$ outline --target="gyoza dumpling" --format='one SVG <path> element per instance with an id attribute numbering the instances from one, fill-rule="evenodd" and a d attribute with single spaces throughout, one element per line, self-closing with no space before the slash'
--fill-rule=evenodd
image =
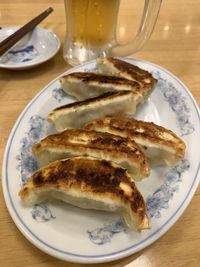
<path id="1" fill-rule="evenodd" d="M 112 134 L 93 131 L 88 131 L 84 129 L 72 129 L 66 131 L 48 136 L 37 144 L 33 146 L 33 152 L 41 165 L 45 165 L 55 160 L 69 157 L 80 156 L 89 156 L 106 160 L 111 160 L 117 163 L 121 166 L 127 169 L 129 173 L 137 180 L 140 180 L 145 177 L 149 175 L 149 168 L 147 163 L 146 158 L 141 150 L 137 144 L 129 139 L 125 138 Z"/>
<path id="2" fill-rule="evenodd" d="M 98 58 L 97 61 L 97 67 L 100 72 L 101 73 L 109 75 L 115 75 L 138 82 L 141 86 L 143 94 L 143 97 L 146 98 L 148 97 L 155 87 L 157 83 L 157 80 L 153 77 L 151 73 L 134 65 L 119 59 L 109 57 L 111 58 Z"/>
<path id="3" fill-rule="evenodd" d="M 152 122 L 138 121 L 132 118 L 122 117 L 107 117 L 95 120 L 88 123 L 85 128 L 89 130 L 93 130 L 103 132 L 107 132 L 129 138 L 134 140 L 143 150 L 150 164 L 155 165 L 159 165 L 166 164 L 170 166 L 175 164 L 179 160 L 183 159 L 185 154 L 185 145 L 183 141 L 174 133 L 170 130 L 163 127 L 157 125 Z"/>
<path id="4" fill-rule="evenodd" d="M 54 124 L 57 131 L 62 131 L 68 128 L 79 128 L 89 121 L 93 119 L 100 118 L 106 116 L 112 116 L 120 114 L 129 114 L 135 112 L 136 105 L 133 93 L 130 91 L 121 91 L 119 92 L 110 92 L 98 97 L 92 98 L 82 101 L 71 103 L 64 106 L 59 107 L 53 110 L 48 116 L 48 121 Z"/>
<path id="5" fill-rule="evenodd" d="M 133 81 L 120 77 L 107 75 L 103 75 L 98 73 L 87 72 L 74 72 L 76 73 L 71 73 L 60 78 L 61 87 L 68 94 L 73 96 L 79 100 L 83 100 L 101 95 L 108 92 L 119 91 L 125 90 L 133 92 L 136 104 L 137 104 L 143 101 L 143 95 L 144 91 L 142 85 L 135 81 Z"/>
<path id="6" fill-rule="evenodd" d="M 142 196 L 126 171 L 115 164 L 107 161 L 93 158 L 81 157 L 77 157 L 53 162 L 47 166 L 36 171 L 22 188 L 19 193 L 20 198 L 26 204 L 30 205 L 51 199 L 51 198 L 58 199 L 78 207 L 85 209 L 92 209 L 116 212 L 122 215 L 129 227 L 136 228 L 140 230 L 149 228 L 149 223 L 144 200 Z"/>

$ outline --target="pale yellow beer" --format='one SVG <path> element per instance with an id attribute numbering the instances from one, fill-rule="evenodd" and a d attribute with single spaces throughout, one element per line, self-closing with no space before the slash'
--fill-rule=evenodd
<path id="1" fill-rule="evenodd" d="M 133 0 L 64 0 L 66 17 L 66 34 L 63 49 L 63 56 L 67 63 L 74 66 L 100 57 L 119 56 L 128 56 L 138 51 L 150 37 L 154 27 L 160 8 L 162 0 L 156 0 L 140 1 L 144 3 L 143 11 L 138 16 L 139 27 L 136 31 L 131 21 L 130 23 L 130 18 L 135 18 L 134 10 L 136 9 L 132 6 Z M 131 12 L 127 15 L 127 9 Z"/>
<path id="2" fill-rule="evenodd" d="M 70 25 L 68 25 L 68 35 L 71 39 L 74 44 L 81 44 L 87 47 L 98 47 L 107 45 L 112 42 L 115 38 L 115 31 L 119 5 L 120 0 L 67 0 L 67 15 L 70 16 Z"/>

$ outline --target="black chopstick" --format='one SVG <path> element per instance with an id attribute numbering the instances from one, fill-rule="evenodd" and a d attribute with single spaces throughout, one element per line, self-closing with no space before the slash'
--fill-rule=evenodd
<path id="1" fill-rule="evenodd" d="M 32 30 L 43 20 L 53 11 L 53 8 L 49 7 L 49 8 L 33 19 L 18 30 L 0 43 L 0 56 L 2 55 L 10 48 L 16 43 L 25 35 Z"/>

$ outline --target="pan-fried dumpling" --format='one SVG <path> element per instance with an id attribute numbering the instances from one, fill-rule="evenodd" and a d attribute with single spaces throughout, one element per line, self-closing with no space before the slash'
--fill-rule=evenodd
<path id="1" fill-rule="evenodd" d="M 153 77 L 151 73 L 134 65 L 119 59 L 109 57 L 111 58 L 98 58 L 97 61 L 97 66 L 99 70 L 100 73 L 119 76 L 128 79 L 135 81 L 136 81 L 142 86 L 143 90 L 143 94 L 144 98 L 147 98 L 154 89 L 157 83 L 157 80 Z"/>
<path id="2" fill-rule="evenodd" d="M 33 152 L 41 165 L 45 165 L 55 160 L 69 157 L 80 156 L 89 156 L 99 158 L 106 160 L 111 160 L 117 163 L 121 166 L 127 169 L 129 173 L 135 178 L 133 179 L 139 180 L 149 175 L 149 168 L 147 163 L 146 158 L 143 153 L 139 147 L 135 142 L 130 140 L 130 139 L 107 133 L 103 133 L 94 131 L 89 131 L 82 129 L 73 129 L 48 136 L 37 144 L 33 146 Z"/>
<path id="3" fill-rule="evenodd" d="M 147 158 L 151 165 L 159 165 L 166 164 L 170 166 L 175 164 L 179 160 L 183 159 L 185 154 L 185 145 L 183 141 L 174 133 L 172 131 L 161 126 L 159 126 L 152 122 L 138 121 L 132 118 L 122 117 L 107 117 L 95 120 L 88 123 L 85 128 L 89 130 L 93 130 L 103 132 L 107 132 L 129 138 L 135 141 L 143 150 Z"/>
<path id="4" fill-rule="evenodd" d="M 136 104 L 137 104 L 143 101 L 144 90 L 142 85 L 136 81 L 132 81 L 121 77 L 106 75 L 101 75 L 103 74 L 88 72 L 90 73 L 82 72 L 74 72 L 76 73 L 71 73 L 60 78 L 61 86 L 65 92 L 81 101 L 86 99 L 98 96 L 104 93 L 116 91 L 120 91 L 125 90 L 133 92 Z"/>
<path id="5" fill-rule="evenodd" d="M 64 106 L 59 107 L 53 110 L 48 116 L 48 121 L 54 124 L 57 131 L 62 131 L 68 128 L 79 128 L 81 127 L 90 120 L 106 116 L 111 116 L 128 113 L 126 114 L 134 113 L 136 106 L 133 94 L 131 91 L 122 91 L 118 92 L 110 92 L 98 97 L 92 98 L 82 101 L 71 103 Z"/>
<path id="6" fill-rule="evenodd" d="M 29 205 L 53 198 L 58 199 L 73 205 L 85 209 L 91 209 L 117 212 L 123 216 L 129 227 L 136 228 L 140 230 L 149 228 L 149 223 L 144 200 L 141 194 L 138 190 L 134 182 L 130 178 L 126 170 L 113 163 L 103 160 L 93 158 L 81 157 L 77 157 L 53 162 L 47 166 L 36 171 L 22 188 L 19 193 L 21 200 L 25 203 Z"/>

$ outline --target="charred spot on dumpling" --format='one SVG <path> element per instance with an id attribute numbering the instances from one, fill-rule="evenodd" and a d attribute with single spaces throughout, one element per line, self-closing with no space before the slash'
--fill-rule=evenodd
<path id="1" fill-rule="evenodd" d="M 116 187 L 118 187 L 120 183 L 120 180 L 116 177 L 112 179 L 111 180 L 111 186 Z"/>
<path id="2" fill-rule="evenodd" d="M 114 176 L 117 177 L 121 178 L 122 177 L 126 174 L 126 169 L 120 168 L 115 168 L 114 172 Z"/>
<path id="3" fill-rule="evenodd" d="M 132 201 L 131 206 L 131 207 L 135 212 L 139 210 L 138 209 L 142 208 L 140 207 L 144 208 L 144 200 L 141 194 L 137 194 L 139 193 L 135 190 L 134 189 L 132 195 L 132 199 L 134 199 L 134 201 Z"/>
<path id="4" fill-rule="evenodd" d="M 44 182 L 44 178 L 42 172 L 37 172 L 39 173 L 35 173 L 33 176 L 33 184 L 36 186 L 41 186 Z"/>
<path id="5" fill-rule="evenodd" d="M 78 168 L 76 172 L 76 176 L 78 181 L 86 180 L 84 179 L 87 177 L 85 169 L 84 170 L 81 166 L 81 168 Z"/>
<path id="6" fill-rule="evenodd" d="M 107 167 L 105 168 L 110 168 L 111 167 L 111 163 L 109 161 L 105 160 L 101 160 L 102 166 Z"/>

